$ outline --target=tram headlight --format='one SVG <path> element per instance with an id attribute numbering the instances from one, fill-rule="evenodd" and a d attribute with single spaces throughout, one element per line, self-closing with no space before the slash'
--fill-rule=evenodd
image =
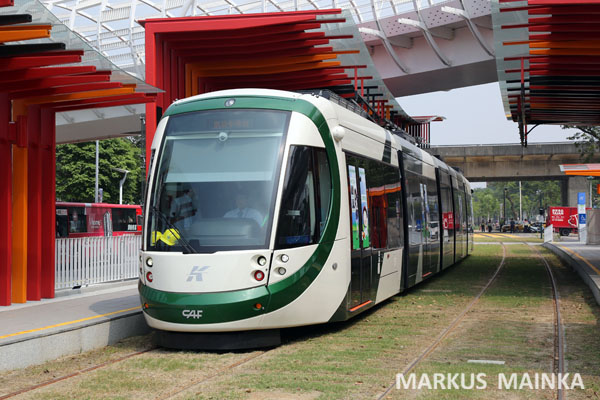
<path id="1" fill-rule="evenodd" d="M 279 275 L 285 275 L 287 271 L 286 270 L 284 267 L 278 267 L 276 270 Z"/>
<path id="2" fill-rule="evenodd" d="M 267 262 L 267 260 L 264 256 L 260 256 L 257 260 L 257 263 L 261 266 L 265 266 Z"/>
<path id="3" fill-rule="evenodd" d="M 148 267 L 152 267 L 153 265 L 153 261 L 151 257 L 148 257 L 146 260 L 146 264 Z"/>
<path id="4" fill-rule="evenodd" d="M 282 254 L 280 257 L 281 262 L 286 263 L 289 261 L 289 256 L 285 254 Z"/>

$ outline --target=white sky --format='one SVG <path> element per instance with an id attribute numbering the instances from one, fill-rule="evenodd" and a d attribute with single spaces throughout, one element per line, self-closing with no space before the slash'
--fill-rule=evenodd
<path id="1" fill-rule="evenodd" d="M 453 90 L 446 92 L 439 92 L 396 98 L 400 105 L 409 115 L 438 115 L 446 117 L 445 121 L 431 123 L 431 145 L 469 144 L 520 143 L 517 123 L 507 120 L 505 116 L 498 82 Z M 546 125 L 540 125 L 533 130 L 529 136 L 528 142 L 557 142 L 564 141 L 576 130 L 563 130 L 560 126 Z"/>

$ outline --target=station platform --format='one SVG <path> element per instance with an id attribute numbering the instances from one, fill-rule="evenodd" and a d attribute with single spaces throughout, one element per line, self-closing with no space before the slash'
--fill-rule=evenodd
<path id="1" fill-rule="evenodd" d="M 137 287 L 137 279 L 123 282 L 97 285 L 81 289 L 68 290 L 57 292 L 56 298 L 4 307 L 0 307 L 0 371 L 22 368 L 65 356 L 103 347 L 128 337 L 145 334 L 151 332 L 142 315 Z"/>
<path id="2" fill-rule="evenodd" d="M 600 305 L 600 245 L 587 245 L 581 242 L 575 237 L 562 237 L 559 242 L 544 243 L 544 247 L 552 251 L 564 261 L 573 267 L 579 274 L 583 280 L 590 288 L 598 304 Z"/>

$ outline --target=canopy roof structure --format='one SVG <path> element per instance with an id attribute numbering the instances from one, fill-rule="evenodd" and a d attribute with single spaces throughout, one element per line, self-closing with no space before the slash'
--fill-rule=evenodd
<path id="1" fill-rule="evenodd" d="M 62 24 L 37 0 L 0 1 L 0 38 L 0 305 L 54 297 L 54 264 L 55 188 L 55 147 L 56 143 L 55 116 L 57 112 L 154 102 L 158 90 L 120 70 Z"/>
<path id="2" fill-rule="evenodd" d="M 43 0 L 44 4 L 70 28 L 75 30 L 96 47 L 109 56 L 116 64 L 132 70 L 142 77 L 145 57 L 144 42 L 144 30 L 136 21 L 147 18 L 164 18 L 227 15 L 243 15 L 261 13 L 272 13 L 296 11 L 319 11 L 327 9 L 344 9 L 349 11 L 353 19 L 358 23 L 381 21 L 413 11 L 418 8 L 446 2 L 448 0 L 429 0 L 425 1 L 409 0 L 287 0 L 212 0 L 206 1 L 192 0 L 56 0 Z"/>
<path id="3" fill-rule="evenodd" d="M 349 12 L 335 9 L 329 10 L 217 16 L 151 19 L 140 21 L 146 31 L 146 78 L 149 83 L 164 89 L 165 93 L 157 96 L 158 113 L 147 106 L 147 145 L 151 143 L 152 130 L 161 114 L 174 100 L 212 91 L 235 88 L 264 88 L 294 91 L 311 91 L 328 90 L 343 98 L 351 99 L 357 110 L 381 125 L 393 130 L 410 126 L 420 127 L 421 123 L 408 116 L 400 107 L 379 76 Z M 423 138 L 419 127 L 413 136 L 420 142 Z"/>
<path id="4" fill-rule="evenodd" d="M 493 15 L 498 74 L 507 118 L 519 123 L 522 144 L 527 144 L 528 125 L 547 124 L 596 125 L 600 123 L 600 0 L 500 0 L 494 3 Z"/>
<path id="5" fill-rule="evenodd" d="M 564 164 L 559 166 L 561 171 L 565 173 L 565 175 L 576 176 L 600 176 L 600 164 L 596 163 L 589 164 Z"/>

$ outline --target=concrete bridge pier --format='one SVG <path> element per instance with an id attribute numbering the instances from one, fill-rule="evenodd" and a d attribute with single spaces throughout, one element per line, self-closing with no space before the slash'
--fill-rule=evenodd
<path id="1" fill-rule="evenodd" d="M 563 182 L 561 193 L 561 199 L 563 206 L 577 207 L 577 196 L 580 191 L 586 193 L 586 207 L 590 207 L 589 194 L 589 182 L 586 177 L 578 176 L 570 176 L 567 180 Z"/>

